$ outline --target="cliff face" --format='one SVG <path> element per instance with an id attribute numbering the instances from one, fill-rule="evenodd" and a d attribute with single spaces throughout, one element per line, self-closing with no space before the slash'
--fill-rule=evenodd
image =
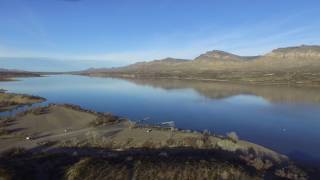
<path id="1" fill-rule="evenodd" d="M 222 51 L 217 50 L 209 51 L 201 55 L 194 59 L 194 60 L 199 61 L 235 61 L 242 62 L 246 60 L 257 60 L 265 58 L 273 58 L 292 59 L 296 58 L 313 59 L 320 59 L 320 46 L 311 46 L 303 45 L 301 46 L 294 47 L 280 48 L 276 49 L 269 53 L 263 56 L 240 56 L 230 53 Z"/>
<path id="2" fill-rule="evenodd" d="M 319 58 L 320 60 L 320 46 L 308 46 L 304 45 L 302 46 L 296 47 L 280 48 L 276 49 L 269 53 L 265 55 L 266 57 L 285 58 Z"/>

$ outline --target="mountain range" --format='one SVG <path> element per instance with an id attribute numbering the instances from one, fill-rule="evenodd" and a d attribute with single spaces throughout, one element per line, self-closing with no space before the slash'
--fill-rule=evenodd
<path id="1" fill-rule="evenodd" d="M 106 76 L 156 78 L 194 79 L 222 81 L 236 81 L 262 83 L 290 83 L 303 84 L 305 83 L 320 84 L 320 46 L 301 45 L 303 46 L 280 48 L 276 49 L 262 56 L 241 56 L 226 52 L 217 50 L 209 51 L 191 60 L 185 59 L 168 58 L 146 62 L 140 62 L 126 66 L 117 68 L 112 68 L 90 69 L 81 72 L 80 74 L 94 76 Z"/>

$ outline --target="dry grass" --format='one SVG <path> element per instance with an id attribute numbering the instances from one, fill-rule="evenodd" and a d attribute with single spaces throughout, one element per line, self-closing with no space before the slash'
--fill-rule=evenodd
<path id="1" fill-rule="evenodd" d="M 33 179 L 37 178 L 44 179 L 65 179 L 69 180 L 84 179 L 84 180 L 99 179 L 132 179 L 147 180 L 151 179 L 160 180 L 191 179 L 189 180 L 200 179 L 227 179 L 243 179 L 247 180 L 256 179 L 262 179 L 267 176 L 270 179 L 276 179 L 280 177 L 292 179 L 306 179 L 307 175 L 305 171 L 293 165 L 275 166 L 267 171 L 253 168 L 249 166 L 242 160 L 236 157 L 233 153 L 222 151 L 199 150 L 189 149 L 172 149 L 150 150 L 145 149 L 124 151 L 106 151 L 102 149 L 92 149 L 70 148 L 71 152 L 65 149 L 66 154 L 54 154 L 46 153 L 32 154 L 19 149 L 14 149 L 4 154 L 0 159 L 0 177 L 15 177 L 12 179 Z M 92 152 L 88 154 L 81 154 L 81 152 Z M 107 154 L 99 154 L 104 151 Z M 79 152 L 76 156 L 74 152 Z"/>
<path id="2" fill-rule="evenodd" d="M 34 96 L 24 95 L 20 94 L 16 94 L 10 93 L 0 92 L 0 111 L 9 110 L 14 108 L 17 106 L 22 105 L 26 105 L 35 103 L 39 103 L 45 101 L 45 99 L 40 97 Z"/>
<path id="3" fill-rule="evenodd" d="M 106 161 L 95 158 L 86 158 L 81 160 L 69 168 L 66 173 L 66 179 L 71 180 L 79 179 L 80 178 L 85 180 L 94 179 L 132 179 L 147 180 L 151 179 L 158 180 L 170 180 L 183 179 L 190 180 L 213 179 L 240 179 L 238 180 L 262 179 L 257 175 L 251 175 L 245 172 L 242 168 L 228 164 L 229 163 L 214 162 L 203 160 L 188 160 L 184 161 L 176 160 L 169 161 L 161 159 L 148 159 L 144 158 L 135 159 L 132 157 L 127 157 L 126 160 L 118 161 Z"/>
<path id="4" fill-rule="evenodd" d="M 84 180 L 101 179 L 109 179 L 118 180 L 127 179 L 129 174 L 126 166 L 122 166 L 121 164 L 110 164 L 109 162 L 105 161 L 100 161 L 96 159 L 90 158 L 86 158 L 81 160 L 67 170 L 66 175 L 66 179 L 69 180 L 76 180 L 80 179 Z"/>
<path id="5" fill-rule="evenodd" d="M 227 137 L 231 140 L 236 143 L 237 142 L 239 141 L 239 138 L 237 134 L 235 133 L 237 132 L 229 132 L 231 133 L 227 133 Z"/>
<path id="6" fill-rule="evenodd" d="M 113 124 L 119 122 L 119 118 L 116 116 L 114 116 L 110 114 L 105 114 L 107 115 L 99 115 L 94 121 L 90 122 L 90 125 L 95 127 L 103 125 L 108 125 Z"/>

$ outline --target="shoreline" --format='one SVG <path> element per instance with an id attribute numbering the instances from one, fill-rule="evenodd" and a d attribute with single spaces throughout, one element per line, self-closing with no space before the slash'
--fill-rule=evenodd
<path id="1" fill-rule="evenodd" d="M 41 74 L 34 72 L 26 72 L 20 71 L 22 72 L 18 71 L 16 72 L 14 71 L 0 71 L 0 82 L 3 81 L 16 81 L 15 78 L 28 77 L 41 77 Z"/>
<path id="2" fill-rule="evenodd" d="M 228 162 L 235 166 L 252 169 L 256 174 L 258 178 L 270 173 L 276 177 L 290 177 L 294 174 L 298 177 L 307 177 L 306 172 L 287 157 L 262 146 L 239 139 L 236 135 L 230 136 L 213 135 L 209 132 L 197 132 L 167 128 L 156 127 L 151 125 L 141 126 L 129 120 L 115 116 L 110 113 L 102 113 L 84 109 L 77 105 L 61 104 L 49 104 L 48 106 L 33 108 L 19 113 L 14 117 L 3 119 L 1 127 L 4 131 L 0 137 L 1 149 L 0 151 L 5 154 L 12 151 L 22 148 L 23 153 L 12 159 L 18 159 L 24 157 L 24 153 L 28 154 L 31 153 L 33 157 L 37 157 L 39 153 L 48 156 L 57 156 L 64 155 L 67 159 L 75 156 L 79 158 L 79 162 L 87 158 L 96 159 L 94 158 L 118 159 L 123 156 L 127 158 L 140 159 L 141 155 L 146 157 L 155 158 L 161 161 L 168 158 L 174 160 L 178 152 L 181 161 L 195 158 L 197 163 L 199 159 L 208 163 L 212 163 L 210 159 L 219 159 L 220 163 L 214 165 L 220 165 Z M 0 159 L 0 170 L 1 168 L 1 160 L 6 159 L 3 155 Z M 208 154 L 202 157 L 196 154 Z M 246 170 L 240 173 L 247 173 L 250 172 Z M 281 171 L 284 167 L 287 171 Z"/>
<path id="3" fill-rule="evenodd" d="M 12 110 L 17 108 L 18 107 L 26 105 L 31 105 L 36 103 L 40 103 L 46 101 L 46 99 L 38 96 L 27 95 L 25 94 L 7 93 L 6 90 L 2 90 L 1 88 L 0 93 L 0 112 L 2 112 Z"/>
<path id="4" fill-rule="evenodd" d="M 131 74 L 122 73 L 116 74 L 102 74 L 96 73 L 98 74 L 83 73 L 75 74 L 71 73 L 70 75 L 77 75 L 91 77 L 113 78 L 136 79 L 161 79 L 176 80 L 180 80 L 201 81 L 207 82 L 222 83 L 228 83 L 232 84 L 249 85 L 270 86 L 279 86 L 306 87 L 313 87 L 317 88 L 320 87 L 320 80 L 318 81 L 312 82 L 298 81 L 294 82 L 286 81 L 281 81 L 275 82 L 271 80 L 264 81 L 250 80 L 245 80 L 223 79 L 207 78 L 201 77 L 179 77 L 172 75 L 174 76 L 162 76 L 164 77 L 154 75 L 154 74 L 149 75 L 147 74 L 138 75 L 133 73 Z M 264 78 L 262 77 L 257 77 L 260 78 Z"/>

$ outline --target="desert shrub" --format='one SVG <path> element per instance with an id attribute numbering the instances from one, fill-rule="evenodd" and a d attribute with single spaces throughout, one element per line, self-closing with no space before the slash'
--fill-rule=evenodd
<path id="1" fill-rule="evenodd" d="M 91 126 L 95 126 L 108 125 L 118 122 L 119 118 L 110 114 L 108 115 L 99 115 L 95 120 L 90 123 Z"/>
<path id="2" fill-rule="evenodd" d="M 221 140 L 219 140 L 216 145 L 217 145 L 217 147 L 223 150 L 234 152 L 236 152 L 237 149 L 239 149 L 239 146 L 235 143 L 232 141 L 225 139 Z"/>
<path id="3" fill-rule="evenodd" d="M 259 179 L 259 178 L 251 176 L 247 174 L 240 169 L 239 168 L 224 164 L 223 163 L 219 164 L 212 163 L 204 160 L 198 161 L 179 161 L 181 162 L 172 161 L 164 162 L 160 160 L 156 161 L 148 161 L 144 160 L 144 161 L 135 164 L 134 168 L 133 177 L 134 179 L 145 180 L 149 179 L 160 180 L 190 179 L 194 179 L 198 180 L 203 179 L 247 179 Z"/>
<path id="4" fill-rule="evenodd" d="M 194 148 L 198 148 L 199 144 L 201 146 L 198 141 L 200 141 L 198 138 L 194 137 L 187 137 L 183 139 L 184 145 L 189 146 Z"/>
<path id="5" fill-rule="evenodd" d="M 176 144 L 176 141 L 172 138 L 170 138 L 166 140 L 166 143 L 168 146 L 172 146 Z"/>
<path id="6" fill-rule="evenodd" d="M 208 130 L 204 130 L 202 134 L 201 140 L 203 141 L 203 146 L 206 148 L 211 147 L 210 134 L 210 133 Z"/>
<path id="7" fill-rule="evenodd" d="M 157 146 L 152 140 L 149 140 L 145 141 L 142 145 L 142 147 L 150 149 L 158 147 Z"/>
<path id="8" fill-rule="evenodd" d="M 276 175 L 282 178 L 287 179 L 299 179 L 304 180 L 308 179 L 308 176 L 305 172 L 298 168 L 294 165 L 289 165 L 288 167 L 282 168 L 275 171 L 275 175 Z M 311 180 L 312 178 L 309 177 Z"/>
<path id="9" fill-rule="evenodd" d="M 126 166 L 125 165 L 117 164 L 112 164 L 106 161 L 99 160 L 91 158 L 86 158 L 81 160 L 69 168 L 66 172 L 65 176 L 67 180 L 76 180 L 80 179 L 84 180 L 99 179 L 114 179 L 112 180 L 128 179 L 128 171 Z"/>
<path id="10" fill-rule="evenodd" d="M 129 129 L 133 129 L 137 127 L 137 126 L 136 122 L 130 121 L 128 121 L 129 123 L 128 127 L 129 125 Z"/>
<path id="11" fill-rule="evenodd" d="M 236 143 L 237 142 L 239 141 L 238 134 L 237 136 L 236 132 L 229 132 L 231 133 L 227 133 L 227 137 L 231 140 Z"/>
<path id="12" fill-rule="evenodd" d="M 132 145 L 132 143 L 134 139 L 132 138 L 128 138 L 124 145 L 124 147 L 130 148 Z"/>

